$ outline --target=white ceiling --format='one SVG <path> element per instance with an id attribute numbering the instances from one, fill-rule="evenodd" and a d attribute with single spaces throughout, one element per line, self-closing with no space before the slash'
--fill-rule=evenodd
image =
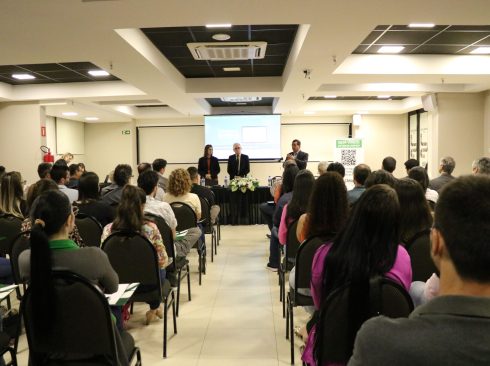
<path id="1" fill-rule="evenodd" d="M 276 97 L 272 112 L 287 115 L 301 115 L 305 112 L 313 112 L 317 115 L 352 114 L 362 110 L 371 113 L 402 113 L 421 107 L 420 96 L 432 92 L 478 92 L 490 89 L 490 56 L 406 55 L 352 55 L 350 54 L 377 25 L 422 22 L 457 25 L 490 25 L 490 2 L 486 0 L 416 0 L 404 1 L 382 0 L 257 0 L 241 1 L 219 0 L 124 0 L 83 2 L 79 0 L 2 0 L 0 15 L 0 65 L 32 64 L 88 61 L 110 72 L 122 80 L 109 82 L 11 86 L 0 82 L 0 102 L 38 100 L 42 103 L 66 101 L 67 104 L 46 106 L 47 113 L 56 116 L 67 110 L 75 110 L 80 115 L 68 118 L 82 120 L 88 116 L 98 116 L 100 122 L 195 116 L 213 113 L 204 98 L 228 96 L 253 96 Z M 208 23 L 257 24 L 300 24 L 295 42 L 282 77 L 193 79 L 185 79 L 142 33 L 138 28 L 196 26 Z M 345 96 L 386 94 L 411 96 L 401 101 L 308 101 L 309 96 L 333 95 Z M 137 100 L 146 105 L 150 100 L 170 107 L 150 110 L 135 107 Z M 307 78 L 303 71 L 307 69 L 312 72 Z"/>

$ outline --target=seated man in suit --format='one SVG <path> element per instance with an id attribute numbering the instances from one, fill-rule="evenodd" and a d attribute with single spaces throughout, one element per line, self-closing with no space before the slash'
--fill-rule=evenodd
<path id="1" fill-rule="evenodd" d="M 441 158 L 438 170 L 441 175 L 439 177 L 432 179 L 429 183 L 429 188 L 438 192 L 439 193 L 444 185 L 455 179 L 452 173 L 455 168 L 455 160 L 449 156 Z"/>
<path id="2" fill-rule="evenodd" d="M 292 149 L 293 151 L 289 153 L 286 157 L 286 160 L 295 160 L 296 164 L 300 170 L 306 169 L 307 164 L 308 160 L 308 153 L 301 151 L 301 143 L 298 139 L 294 139 L 292 142 Z"/>
<path id="3" fill-rule="evenodd" d="M 427 303 L 416 308 L 408 318 L 390 319 L 383 316 L 373 318 L 364 323 L 357 335 L 353 354 L 348 365 L 465 365 L 488 365 L 490 358 L 490 349 L 488 345 L 490 337 L 490 244 L 490 176 L 464 176 L 447 184 L 442 191 L 436 207 L 434 224 L 431 234 L 431 255 L 440 272 L 439 295 Z"/>
<path id="4" fill-rule="evenodd" d="M 233 148 L 235 154 L 229 156 L 227 166 L 227 171 L 230 176 L 230 180 L 236 177 L 244 177 L 250 172 L 249 157 L 246 155 L 241 153 L 241 145 L 238 143 L 234 143 Z"/>
<path id="5" fill-rule="evenodd" d="M 121 199 L 123 187 L 128 184 L 132 176 L 132 169 L 130 165 L 126 164 L 120 164 L 116 166 L 114 171 L 113 180 L 114 180 L 112 184 L 102 189 L 101 192 L 102 201 L 103 201 L 112 206 L 117 206 Z"/>
<path id="6" fill-rule="evenodd" d="M 153 170 L 157 172 L 159 177 L 158 186 L 164 190 L 166 192 L 167 192 L 168 186 L 168 178 L 164 177 L 165 170 L 167 163 L 168 162 L 164 159 L 155 159 L 152 164 Z"/>
<path id="7" fill-rule="evenodd" d="M 220 211 L 220 206 L 215 204 L 215 197 L 213 192 L 210 188 L 203 186 L 199 185 L 199 176 L 197 168 L 193 167 L 188 167 L 187 170 L 190 176 L 192 184 L 191 193 L 197 194 L 200 197 L 205 198 L 208 202 L 210 206 L 210 214 L 211 224 L 214 224 L 218 215 Z"/>

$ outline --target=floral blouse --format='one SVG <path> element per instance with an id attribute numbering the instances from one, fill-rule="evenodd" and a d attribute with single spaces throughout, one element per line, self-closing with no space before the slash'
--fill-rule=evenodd
<path id="1" fill-rule="evenodd" d="M 83 240 L 80 235 L 79 231 L 76 225 L 75 224 L 73 230 L 69 235 L 69 239 L 73 241 L 80 247 L 85 247 Z M 21 233 L 22 232 L 30 231 L 32 228 L 31 218 L 26 218 L 22 223 L 21 229 Z"/>
<path id="2" fill-rule="evenodd" d="M 150 241 L 154 247 L 157 253 L 159 265 L 160 268 L 165 268 L 169 263 L 168 257 L 163 241 L 162 237 L 156 225 L 151 222 L 146 222 L 141 228 L 140 233 Z M 112 232 L 112 222 L 104 227 L 103 233 L 101 239 L 102 243 Z"/>

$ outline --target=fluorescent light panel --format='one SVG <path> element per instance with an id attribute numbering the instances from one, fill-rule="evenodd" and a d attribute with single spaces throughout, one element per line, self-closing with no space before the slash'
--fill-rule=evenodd
<path id="1" fill-rule="evenodd" d="M 232 26 L 233 25 L 228 23 L 224 23 L 222 24 L 206 24 L 206 28 L 231 28 Z"/>
<path id="2" fill-rule="evenodd" d="M 479 47 L 469 52 L 472 54 L 490 54 L 490 47 Z"/>
<path id="3" fill-rule="evenodd" d="M 246 102 L 254 102 L 262 100 L 262 97 L 246 97 L 238 96 L 236 97 L 223 97 L 220 99 L 224 102 L 231 102 L 235 103 Z"/>
<path id="4" fill-rule="evenodd" d="M 12 74 L 12 77 L 19 80 L 31 80 L 36 78 L 36 77 L 30 74 L 25 74 L 25 73 L 23 74 Z"/>
<path id="5" fill-rule="evenodd" d="M 89 74 L 96 77 L 107 76 L 111 75 L 106 71 L 102 70 L 89 70 L 88 73 Z"/>
<path id="6" fill-rule="evenodd" d="M 402 46 L 383 46 L 379 48 L 377 52 L 379 53 L 392 54 L 399 53 L 406 47 Z"/>
<path id="7" fill-rule="evenodd" d="M 76 116 L 79 114 L 76 112 L 63 112 L 62 115 L 65 116 Z"/>
<path id="8" fill-rule="evenodd" d="M 380 99 L 388 99 L 392 97 L 389 95 L 378 95 L 377 98 Z"/>
<path id="9" fill-rule="evenodd" d="M 325 95 L 324 98 L 327 99 L 334 99 L 338 97 L 335 95 Z"/>
<path id="10" fill-rule="evenodd" d="M 410 28 L 431 28 L 435 27 L 435 24 L 433 23 L 411 23 L 407 26 Z"/>
<path id="11" fill-rule="evenodd" d="M 86 117 L 85 120 L 90 121 L 96 121 L 100 119 L 97 117 Z"/>
<path id="12" fill-rule="evenodd" d="M 236 72 L 241 71 L 241 68 L 239 67 L 223 67 L 223 71 L 228 72 Z"/>

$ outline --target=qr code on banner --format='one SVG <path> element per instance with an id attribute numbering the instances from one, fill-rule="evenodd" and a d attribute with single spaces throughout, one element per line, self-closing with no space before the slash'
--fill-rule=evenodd
<path id="1" fill-rule="evenodd" d="M 356 164 L 357 150 L 353 149 L 343 149 L 345 150 L 341 150 L 341 163 L 345 166 L 355 166 Z"/>

